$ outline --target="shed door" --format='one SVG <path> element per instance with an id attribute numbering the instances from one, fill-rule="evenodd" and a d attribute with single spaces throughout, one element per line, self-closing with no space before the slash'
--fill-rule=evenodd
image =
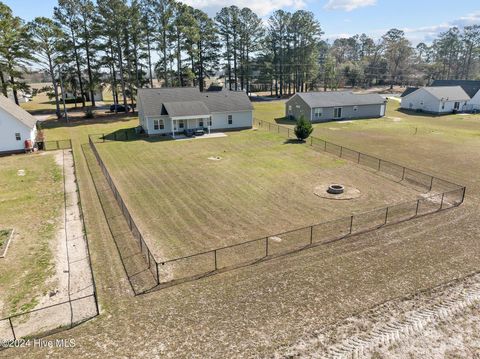
<path id="1" fill-rule="evenodd" d="M 383 116 L 381 117 L 385 116 L 385 105 L 381 105 L 380 116 Z"/>

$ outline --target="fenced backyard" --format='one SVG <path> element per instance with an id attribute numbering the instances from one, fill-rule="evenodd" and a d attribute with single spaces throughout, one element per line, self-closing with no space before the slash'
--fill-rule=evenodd
<path id="1" fill-rule="evenodd" d="M 437 212 L 459 206 L 463 203 L 466 187 L 415 170 L 314 137 L 308 138 L 308 143 L 314 150 L 324 152 L 355 163 L 370 170 L 390 180 L 428 193 L 415 200 L 384 207 L 332 220 L 231 245 L 167 260 L 158 260 L 153 253 L 126 205 L 97 149 L 95 143 L 118 140 L 136 140 L 131 134 L 113 136 L 101 134 L 89 136 L 89 144 L 137 243 L 150 271 L 155 278 L 157 287 L 191 279 L 273 258 L 290 253 L 339 240 Z M 294 130 L 268 122 L 256 121 L 257 128 L 282 135 L 285 139 L 294 139 Z"/>
<path id="2" fill-rule="evenodd" d="M 91 284 L 76 293 L 68 293 L 68 300 L 27 311 L 22 312 L 0 319 L 0 339 L 2 343 L 0 350 L 20 346 L 24 338 L 39 338 L 74 327 L 99 315 L 99 307 L 95 279 L 91 262 L 91 257 L 88 238 L 86 233 L 84 215 L 76 173 L 74 154 L 71 139 L 55 141 L 46 141 L 44 149 L 49 151 L 69 149 L 72 155 L 72 168 L 74 176 L 75 189 L 78 194 L 75 198 L 78 203 L 78 220 L 70 213 L 71 218 L 67 218 L 67 191 L 64 178 L 65 217 L 65 221 L 80 221 L 83 234 L 80 238 L 66 238 L 67 243 L 72 242 L 76 247 L 83 240 L 85 248 L 85 258 L 75 259 L 75 261 L 84 263 L 88 270 L 85 280 Z M 70 266 L 70 260 L 67 249 L 67 262 L 69 262 L 68 272 L 69 282 L 73 281 L 71 272 L 76 272 Z"/>

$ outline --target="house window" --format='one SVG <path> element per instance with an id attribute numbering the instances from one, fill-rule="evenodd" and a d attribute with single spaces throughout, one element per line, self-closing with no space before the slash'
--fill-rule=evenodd
<path id="1" fill-rule="evenodd" d="M 231 125 L 233 124 L 233 116 L 232 115 L 228 115 L 228 124 Z"/>
<path id="2" fill-rule="evenodd" d="M 184 128 L 184 121 L 182 120 L 180 121 L 179 122 L 179 128 L 182 129 Z"/>
<path id="3" fill-rule="evenodd" d="M 354 112 L 358 111 L 358 106 L 354 106 L 353 109 Z"/>
<path id="4" fill-rule="evenodd" d="M 442 110 L 446 109 L 445 108 L 445 104 L 446 103 L 442 102 Z M 422 104 L 423 106 L 423 103 Z"/>
<path id="5" fill-rule="evenodd" d="M 203 120 L 199 120 L 198 126 L 201 128 L 205 127 L 204 126 L 204 124 Z"/>
<path id="6" fill-rule="evenodd" d="M 321 117 L 322 115 L 322 108 L 315 108 L 314 111 L 314 116 L 317 117 Z"/>
<path id="7" fill-rule="evenodd" d="M 455 110 L 459 110 L 460 106 L 460 102 L 455 102 L 454 104 L 454 108 Z"/>
<path id="8" fill-rule="evenodd" d="M 15 133 L 16 140 L 19 141 L 21 140 L 21 134 L 19 133 Z"/>
<path id="9" fill-rule="evenodd" d="M 292 111 L 292 107 L 290 104 L 288 107 L 288 111 L 291 112 Z"/>
<path id="10" fill-rule="evenodd" d="M 157 119 L 159 120 L 154 120 L 154 130 L 163 130 L 164 128 L 164 120 L 162 119 Z"/>

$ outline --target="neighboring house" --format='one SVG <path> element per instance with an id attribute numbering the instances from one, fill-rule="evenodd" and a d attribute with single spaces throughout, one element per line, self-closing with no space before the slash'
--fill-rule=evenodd
<path id="1" fill-rule="evenodd" d="M 25 140 L 30 140 L 34 145 L 36 137 L 36 125 L 37 121 L 34 117 L 17 105 L 12 101 L 4 96 L 0 95 L 0 153 L 7 153 L 20 152 L 25 149 Z"/>
<path id="2" fill-rule="evenodd" d="M 472 97 L 467 106 L 469 111 L 480 111 L 480 90 Z"/>
<path id="3" fill-rule="evenodd" d="M 439 86 L 437 87 L 423 87 L 403 97 L 401 103 L 401 108 L 406 109 L 438 114 L 447 113 L 451 113 L 455 111 L 466 111 L 471 97 L 459 86 Z"/>
<path id="4" fill-rule="evenodd" d="M 210 131 L 247 129 L 252 128 L 253 120 L 253 107 L 247 95 L 243 92 L 239 92 L 224 90 L 216 92 L 200 92 L 198 88 L 149 88 L 138 90 L 137 99 L 137 106 L 140 124 L 146 133 L 150 135 L 175 135 L 187 129 L 206 129 Z"/>
<path id="5" fill-rule="evenodd" d="M 446 87 L 459 86 L 468 94 L 470 98 L 473 98 L 480 90 L 480 81 L 478 80 L 434 80 L 432 84 L 431 83 L 431 87 Z"/>
<path id="6" fill-rule="evenodd" d="M 385 113 L 386 100 L 377 94 L 357 94 L 350 92 L 311 92 L 307 93 L 297 93 L 286 102 L 286 116 L 294 119 L 298 119 L 303 115 L 306 119 L 312 122 L 319 122 L 348 119 L 371 118 L 383 117 Z"/>

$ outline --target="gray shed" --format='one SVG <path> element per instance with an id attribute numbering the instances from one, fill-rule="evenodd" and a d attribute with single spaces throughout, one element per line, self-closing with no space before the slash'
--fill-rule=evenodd
<path id="1" fill-rule="evenodd" d="M 383 117 L 385 113 L 386 100 L 378 94 L 357 94 L 350 92 L 310 92 L 308 93 L 298 93 L 289 99 L 286 103 L 286 116 L 293 119 L 297 119 L 303 116 L 312 122 L 322 122 L 338 120 L 366 118 L 374 118 Z"/>

